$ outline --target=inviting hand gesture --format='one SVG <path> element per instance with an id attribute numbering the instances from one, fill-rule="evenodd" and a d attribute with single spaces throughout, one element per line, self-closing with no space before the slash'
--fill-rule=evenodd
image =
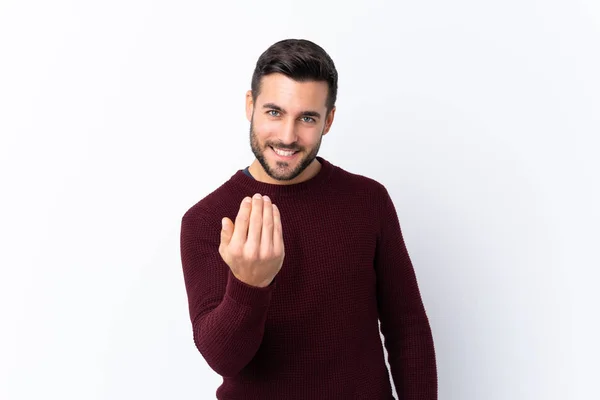
<path id="1" fill-rule="evenodd" d="M 228 217 L 222 219 L 221 242 L 219 248 L 219 253 L 236 278 L 247 284 L 258 287 L 265 287 L 269 285 L 281 268 L 284 257 L 284 247 L 280 211 L 268 197 L 255 194 L 253 198 L 247 197 L 242 201 L 234 224 Z"/>

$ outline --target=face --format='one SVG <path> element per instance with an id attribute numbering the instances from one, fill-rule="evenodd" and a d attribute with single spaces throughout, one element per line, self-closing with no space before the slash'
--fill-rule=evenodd
<path id="1" fill-rule="evenodd" d="M 326 102 L 328 93 L 327 82 L 297 82 L 282 74 L 275 73 L 262 77 L 259 96 L 254 101 L 250 90 L 246 96 L 246 111 L 250 124 L 250 142 L 253 153 L 266 175 L 275 181 L 283 181 L 290 183 L 301 180 L 303 173 L 314 161 L 319 150 L 322 138 L 329 130 L 333 120 L 335 108 L 327 114 Z"/>

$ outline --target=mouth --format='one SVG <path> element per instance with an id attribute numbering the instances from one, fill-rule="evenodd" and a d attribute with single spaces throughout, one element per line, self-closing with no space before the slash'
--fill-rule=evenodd
<path id="1" fill-rule="evenodd" d="M 286 160 L 290 160 L 294 158 L 295 156 L 299 151 L 289 150 L 278 149 L 271 146 L 269 146 L 274 153 L 275 153 L 278 158 Z"/>

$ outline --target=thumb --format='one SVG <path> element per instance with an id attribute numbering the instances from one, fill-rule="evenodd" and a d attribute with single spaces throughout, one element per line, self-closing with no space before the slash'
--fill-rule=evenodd
<path id="1" fill-rule="evenodd" d="M 226 245 L 228 245 L 230 241 L 233 234 L 233 223 L 228 217 L 224 217 L 222 220 L 221 239 L 221 244 Z"/>

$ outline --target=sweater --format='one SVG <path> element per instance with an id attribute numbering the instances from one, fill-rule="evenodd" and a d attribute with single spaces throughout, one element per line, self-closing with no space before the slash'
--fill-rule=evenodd
<path id="1" fill-rule="evenodd" d="M 383 349 L 385 344 L 394 385 L 400 400 L 437 400 L 437 376 L 433 338 L 418 286 L 415 272 L 405 245 L 395 207 L 385 187 L 373 179 L 349 172 L 318 156 L 321 167 L 315 177 L 290 186 L 260 182 L 239 170 L 227 181 L 186 211 L 181 222 L 180 250 L 194 343 L 210 367 L 224 379 L 216 391 L 217 398 L 224 400 L 284 399 L 288 400 L 351 399 L 386 400 L 394 399 Z M 269 196 L 280 210 L 285 252 L 282 268 L 268 287 L 262 288 L 251 286 L 237 279 L 219 254 L 221 219 L 226 216 L 234 222 L 242 199 L 256 193 Z"/>

